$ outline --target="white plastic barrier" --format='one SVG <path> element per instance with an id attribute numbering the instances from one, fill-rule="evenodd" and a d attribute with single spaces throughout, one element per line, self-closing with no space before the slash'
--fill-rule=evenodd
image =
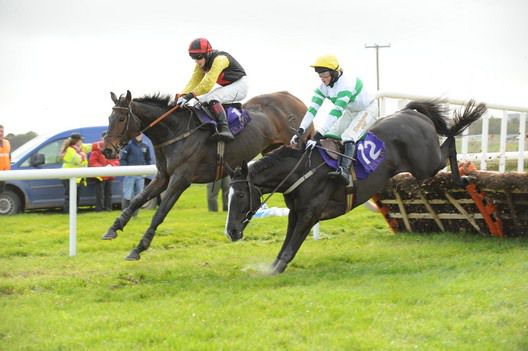
<path id="1" fill-rule="evenodd" d="M 69 256 L 76 256 L 76 236 L 77 214 L 77 196 L 76 177 L 83 177 L 114 176 L 151 175 L 156 174 L 157 170 L 155 165 L 148 165 L 146 166 L 132 166 L 110 167 L 98 167 L 59 169 L 14 170 L 12 171 L 0 171 L 0 181 L 15 180 L 55 179 L 69 179 L 70 192 L 69 207 L 69 227 L 70 231 L 69 242 Z"/>

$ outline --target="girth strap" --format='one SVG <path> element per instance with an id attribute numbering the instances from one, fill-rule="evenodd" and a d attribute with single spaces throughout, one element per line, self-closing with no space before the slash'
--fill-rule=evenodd
<path id="1" fill-rule="evenodd" d="M 224 160 L 225 142 L 219 140 L 217 143 L 217 155 L 216 170 L 215 181 L 221 179 L 224 172 Z"/>

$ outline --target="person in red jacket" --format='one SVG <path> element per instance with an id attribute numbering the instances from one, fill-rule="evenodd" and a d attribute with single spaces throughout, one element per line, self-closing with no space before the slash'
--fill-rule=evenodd
<path id="1" fill-rule="evenodd" d="M 104 211 L 102 210 L 111 211 L 112 209 L 112 181 L 116 178 L 107 176 L 105 177 L 99 177 L 95 178 L 95 185 L 94 183 L 96 199 L 95 211 Z M 88 163 L 89 167 L 96 167 L 119 166 L 119 160 L 118 158 L 110 160 L 103 155 L 101 151 L 102 148 L 94 148 L 90 154 Z M 103 133 L 102 135 L 103 139 L 107 133 Z"/>

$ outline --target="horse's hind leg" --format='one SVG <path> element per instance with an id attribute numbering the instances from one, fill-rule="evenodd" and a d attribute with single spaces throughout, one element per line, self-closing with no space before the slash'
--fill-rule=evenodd
<path id="1" fill-rule="evenodd" d="M 445 167 L 447 160 L 449 160 L 453 182 L 457 186 L 464 187 L 467 183 L 467 177 L 461 177 L 459 171 L 458 166 L 456 146 L 456 142 L 454 137 L 448 137 L 441 146 L 441 152 L 442 156 L 443 164 L 441 168 Z"/>
<path id="2" fill-rule="evenodd" d="M 139 194 L 133 198 L 128 208 L 124 209 L 116 219 L 111 227 L 107 231 L 102 238 L 104 240 L 109 240 L 117 238 L 117 230 L 122 230 L 126 225 L 132 216 L 133 213 L 149 200 L 157 196 L 167 188 L 168 181 L 167 177 L 158 173 L 151 183 Z"/>
<path id="3" fill-rule="evenodd" d="M 140 253 L 148 249 L 155 234 L 157 228 L 164 220 L 169 211 L 170 211 L 182 193 L 190 186 L 191 182 L 180 176 L 172 175 L 166 193 L 161 202 L 152 219 L 149 227 L 136 247 L 130 251 L 129 255 L 125 258 L 128 260 L 140 260 Z"/>

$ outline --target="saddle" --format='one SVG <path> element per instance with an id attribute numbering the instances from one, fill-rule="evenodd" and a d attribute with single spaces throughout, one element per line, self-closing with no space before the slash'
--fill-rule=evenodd
<path id="1" fill-rule="evenodd" d="M 355 174 L 358 180 L 366 179 L 370 173 L 374 172 L 384 159 L 385 153 L 385 149 L 384 142 L 376 137 L 372 132 L 367 132 L 356 144 L 352 170 Z M 317 148 L 326 164 L 333 169 L 337 169 L 338 165 L 337 161 L 339 154 L 343 152 L 341 142 L 337 140 L 327 138 L 320 141 L 322 148 Z"/>
<path id="2" fill-rule="evenodd" d="M 226 112 L 227 122 L 232 134 L 235 136 L 239 134 L 251 120 L 251 118 L 247 110 L 242 108 L 242 105 L 239 103 L 233 103 L 231 104 L 222 104 Z M 187 108 L 191 109 L 202 124 L 213 127 L 212 130 L 215 130 L 217 122 L 215 118 L 213 118 L 211 113 L 206 105 L 199 103 L 193 106 L 187 106 Z"/>

